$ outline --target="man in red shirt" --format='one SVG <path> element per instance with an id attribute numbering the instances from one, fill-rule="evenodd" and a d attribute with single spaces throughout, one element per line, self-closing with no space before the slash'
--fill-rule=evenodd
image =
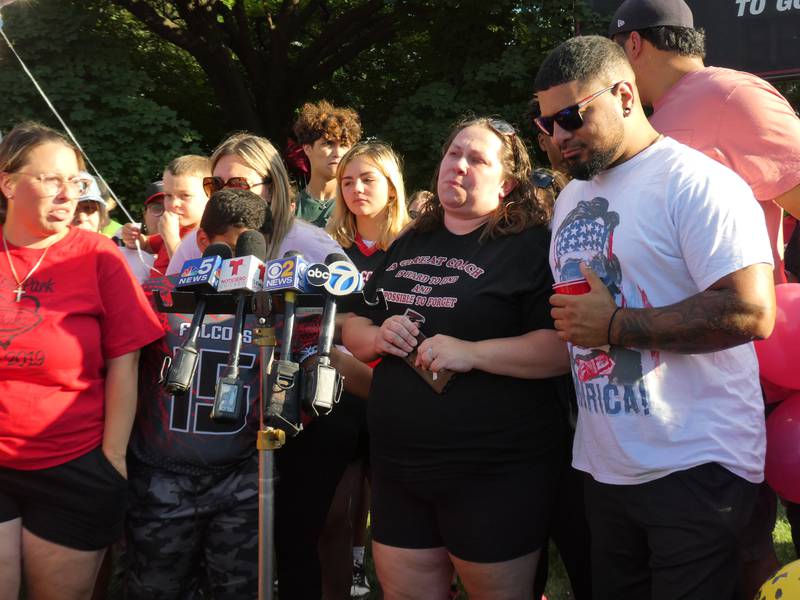
<path id="1" fill-rule="evenodd" d="M 654 107 L 650 122 L 657 131 L 702 152 L 732 169 L 748 183 L 764 212 L 774 256 L 776 283 L 786 283 L 783 267 L 784 241 L 782 227 L 783 209 L 796 217 L 800 216 L 800 120 L 792 107 L 772 85 L 749 73 L 704 65 L 705 43 L 703 32 L 694 29 L 692 12 L 683 0 L 625 0 L 617 10 L 610 24 L 609 36 L 623 47 L 634 71 L 642 103 Z"/>

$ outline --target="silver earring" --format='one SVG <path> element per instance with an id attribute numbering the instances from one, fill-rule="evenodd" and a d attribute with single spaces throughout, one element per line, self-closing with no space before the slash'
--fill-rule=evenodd
<path id="1" fill-rule="evenodd" d="M 627 107 L 626 106 L 623 110 L 623 115 L 626 116 L 630 115 L 631 111 L 631 108 Z"/>

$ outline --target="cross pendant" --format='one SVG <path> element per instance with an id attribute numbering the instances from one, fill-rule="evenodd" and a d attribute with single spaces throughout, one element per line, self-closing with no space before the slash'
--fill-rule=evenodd
<path id="1" fill-rule="evenodd" d="M 13 293 L 17 294 L 16 295 L 16 302 L 20 302 L 21 298 L 25 293 L 25 292 L 20 284 L 14 291 Z"/>

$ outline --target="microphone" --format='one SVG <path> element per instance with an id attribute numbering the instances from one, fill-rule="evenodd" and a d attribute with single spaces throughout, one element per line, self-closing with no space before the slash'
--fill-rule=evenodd
<path id="1" fill-rule="evenodd" d="M 315 265 L 318 272 L 323 272 L 322 276 L 315 279 L 310 275 L 311 267 L 307 270 L 307 279 L 310 285 L 321 286 L 327 293 L 322 318 L 318 353 L 320 357 L 329 356 L 333 341 L 335 326 L 335 318 L 337 309 L 336 300 L 337 296 L 344 296 L 359 292 L 363 289 L 363 279 L 360 271 L 345 255 L 337 253 L 332 253 L 325 258 L 325 266 L 327 270 L 327 277 L 320 265 Z"/>
<path id="2" fill-rule="evenodd" d="M 236 246 L 236 257 L 223 261 L 217 292 L 244 291 L 256 292 L 262 290 L 265 271 L 266 243 L 263 236 L 260 232 L 252 230 L 246 230 L 239 236 Z M 253 254 L 253 252 L 261 252 L 263 246 L 263 254 Z M 240 249 L 248 254 L 239 254 Z"/>
<path id="3" fill-rule="evenodd" d="M 244 408 L 243 393 L 243 383 L 239 376 L 239 364 L 245 318 L 245 310 L 250 297 L 248 293 L 261 288 L 264 261 L 267 251 L 266 240 L 259 231 L 247 230 L 240 235 L 236 244 L 236 258 L 223 262 L 220 285 L 225 284 L 226 290 L 236 291 L 238 295 L 233 330 L 233 341 L 228 362 L 220 379 L 217 383 L 214 402 L 210 416 L 213 421 L 221 423 L 235 423 L 241 420 Z"/>
<path id="4" fill-rule="evenodd" d="M 306 280 L 306 275 L 308 264 L 298 251 L 287 251 L 283 258 L 275 259 L 268 261 L 265 267 L 263 287 L 264 291 L 276 292 L 293 291 L 299 293 L 308 293 L 312 291 Z"/>
<path id="5" fill-rule="evenodd" d="M 305 380 L 304 399 L 304 407 L 317 416 L 330 413 L 341 393 L 343 386 L 343 378 L 331 365 L 330 356 L 335 330 L 335 319 L 337 310 L 336 297 L 360 291 L 363 287 L 361 273 L 345 255 L 334 253 L 327 255 L 324 264 L 316 263 L 308 267 L 307 278 L 309 285 L 327 291 L 321 322 L 316 365 L 310 372 Z"/>
<path id="6" fill-rule="evenodd" d="M 300 432 L 302 428 L 300 409 L 300 365 L 292 360 L 292 342 L 296 309 L 296 294 L 309 290 L 305 280 L 305 273 L 307 265 L 298 251 L 288 251 L 283 258 L 270 261 L 266 266 L 264 289 L 273 292 L 282 290 L 284 297 L 284 316 L 281 343 L 281 358 L 273 363 L 271 395 L 267 413 L 267 421 L 268 425 L 285 431 L 291 437 Z"/>
<path id="7" fill-rule="evenodd" d="M 230 247 L 223 243 L 217 243 L 209 246 L 204 253 L 202 258 L 185 261 L 174 289 L 182 291 L 194 291 L 196 296 L 196 307 L 185 342 L 175 350 L 174 357 L 165 357 L 162 367 L 162 383 L 168 393 L 175 394 L 182 394 L 188 391 L 194 376 L 198 359 L 197 340 L 206 312 L 206 299 L 205 294 L 214 292 L 219 280 L 220 269 L 223 261 L 233 255 Z"/>

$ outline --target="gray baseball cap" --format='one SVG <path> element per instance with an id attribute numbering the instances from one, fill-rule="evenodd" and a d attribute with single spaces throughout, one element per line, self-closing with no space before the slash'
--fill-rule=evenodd
<path id="1" fill-rule="evenodd" d="M 81 177 L 85 178 L 90 180 L 90 185 L 84 194 L 80 196 L 78 202 L 91 201 L 97 202 L 104 207 L 107 207 L 107 202 L 102 196 L 95 177 L 87 172 L 80 172 Z"/>
<path id="2" fill-rule="evenodd" d="M 684 0 L 625 0 L 616 11 L 609 26 L 609 38 L 616 34 L 662 26 L 680 27 L 694 29 L 693 13 Z"/>

